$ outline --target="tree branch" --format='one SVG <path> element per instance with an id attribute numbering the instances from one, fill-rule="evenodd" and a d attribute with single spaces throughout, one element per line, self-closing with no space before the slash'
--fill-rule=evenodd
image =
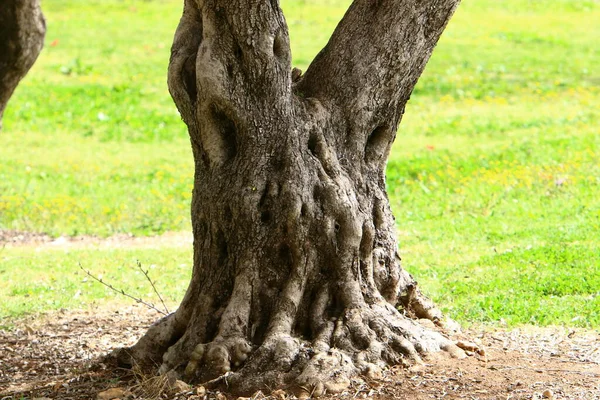
<path id="1" fill-rule="evenodd" d="M 355 0 L 338 26 L 329 42 L 315 59 L 295 89 L 308 97 L 315 97 L 326 103 L 332 104 L 341 110 L 346 119 L 371 121 L 373 129 L 384 124 L 393 135 L 403 113 L 404 107 L 436 44 L 460 0 Z"/>
<path id="2" fill-rule="evenodd" d="M 174 39 L 169 69 L 169 84 L 170 92 L 184 120 L 188 126 L 196 157 L 200 156 L 206 168 L 224 164 L 234 159 L 240 149 L 245 150 L 254 147 L 261 148 L 267 140 L 263 135 L 254 135 L 254 127 L 260 127 L 263 122 L 257 115 L 266 116 L 269 110 L 282 104 L 289 104 L 291 97 L 291 55 L 287 25 L 276 0 L 262 0 L 250 2 L 243 0 L 185 0 L 184 11 Z M 270 132 L 264 129 L 265 136 Z"/>
<path id="3" fill-rule="evenodd" d="M 194 126 L 194 121 L 195 105 L 197 94 L 195 63 L 198 49 L 202 40 L 202 36 L 203 26 L 201 17 L 196 4 L 191 0 L 185 0 L 183 14 L 174 36 L 174 41 L 171 50 L 170 63 L 168 73 L 168 84 L 171 95 L 183 119 L 188 126 Z"/>
<path id="4" fill-rule="evenodd" d="M 27 73 L 37 58 L 42 48 L 46 29 L 45 22 L 40 6 L 40 0 L 3 0 L 0 6 L 0 129 L 4 110 L 17 85 Z"/>

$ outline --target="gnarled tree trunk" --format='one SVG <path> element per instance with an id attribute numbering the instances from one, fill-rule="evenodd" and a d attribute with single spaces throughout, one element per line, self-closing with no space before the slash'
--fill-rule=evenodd
<path id="1" fill-rule="evenodd" d="M 412 90 L 459 0 L 355 0 L 330 40 L 303 76 L 296 70 L 292 71 L 288 30 L 277 0 L 185 0 L 184 13 L 174 38 L 169 71 L 169 88 L 190 133 L 195 163 L 195 175 L 192 211 L 194 242 L 194 268 L 191 283 L 179 309 L 153 326 L 135 346 L 121 353 L 121 360 L 159 364 L 161 372 L 175 370 L 193 382 L 227 383 L 229 390 L 240 394 L 277 387 L 301 387 L 316 394 L 343 389 L 352 374 L 376 374 L 379 368 L 408 361 L 419 362 L 423 353 L 445 350 L 459 356 L 462 352 L 436 330 L 417 323 L 414 317 L 439 321 L 439 313 L 419 292 L 413 279 L 401 266 L 385 184 L 385 165 L 399 123 Z"/>
<path id="2" fill-rule="evenodd" d="M 42 48 L 46 29 L 43 15 L 41 11 L 39 0 L 0 0 L 0 128 L 5 107 L 7 103 L 21 79 L 25 76 L 37 58 Z"/>

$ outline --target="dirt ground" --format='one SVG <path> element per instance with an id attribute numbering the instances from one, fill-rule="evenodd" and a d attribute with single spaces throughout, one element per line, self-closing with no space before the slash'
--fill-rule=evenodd
<path id="1" fill-rule="evenodd" d="M 130 234 L 119 234 L 111 236 L 107 238 L 100 238 L 95 236 L 83 235 L 74 237 L 62 236 L 55 238 L 42 233 L 37 233 L 7 230 L 0 230 L 0 249 L 4 247 L 14 248 L 17 247 L 28 247 L 38 250 L 64 248 L 140 248 L 169 247 L 192 246 L 193 242 L 193 237 L 191 232 L 168 232 L 159 236 L 137 237 Z"/>
<path id="2" fill-rule="evenodd" d="M 381 380 L 367 382 L 356 380 L 346 392 L 327 398 L 426 399 L 600 399 L 600 332 L 559 328 L 502 330 L 486 328 L 466 330 L 465 335 L 480 343 L 485 349 L 485 356 L 474 355 L 461 361 L 444 358 L 431 359 L 420 369 L 394 369 L 387 371 Z M 0 331 L 0 399 L 93 399 L 110 388 L 116 388 L 116 398 L 147 398 L 140 389 L 144 380 L 129 371 L 113 370 L 98 362 L 98 358 L 114 348 L 132 344 L 158 316 L 153 312 L 138 305 L 119 309 L 97 308 L 81 311 L 62 310 L 42 316 L 31 316 L 12 322 L 13 326 Z M 220 393 L 205 392 L 203 388 L 183 387 L 181 393 L 161 396 L 161 398 L 186 399 L 214 398 L 223 400 L 227 397 Z M 289 395 L 279 392 L 273 398 L 285 399 Z M 254 398 L 264 398 L 260 393 Z"/>
<path id="3" fill-rule="evenodd" d="M 396 368 L 386 371 L 382 379 L 373 381 L 355 380 L 345 392 L 325 398 L 332 399 L 489 399 L 600 399 L 600 331 L 560 328 L 525 328 L 509 330 L 479 326 L 463 332 L 457 339 L 470 339 L 485 350 L 484 355 L 474 354 L 463 361 L 434 356 L 418 369 Z M 156 378 L 145 377 L 128 370 L 115 370 L 100 362 L 100 358 L 115 348 L 133 344 L 158 317 L 157 313 L 140 305 L 126 307 L 105 306 L 76 311 L 62 310 L 39 316 L 29 316 L 13 321 L 0 320 L 0 400 L 17 399 L 133 399 L 164 398 L 186 400 L 216 399 L 223 400 L 229 398 L 226 394 L 207 391 L 203 387 L 172 386 Z M 136 238 L 125 235 L 104 239 L 90 237 L 53 239 L 46 236 L 14 232 L 0 231 L 0 246 L 65 247 L 140 247 L 170 244 L 174 246 L 191 245 L 191 235 L 169 234 L 154 238 Z M 278 400 L 294 397 L 279 390 L 269 397 Z M 267 398 L 258 392 L 253 399 Z"/>

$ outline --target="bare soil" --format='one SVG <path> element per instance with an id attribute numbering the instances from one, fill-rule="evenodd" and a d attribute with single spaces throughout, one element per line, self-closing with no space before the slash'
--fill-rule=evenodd
<path id="1" fill-rule="evenodd" d="M 369 381 L 356 380 L 346 392 L 327 398 L 426 399 L 600 399 L 600 332 L 559 328 L 526 328 L 507 330 L 478 327 L 462 333 L 485 348 L 485 356 L 475 355 L 460 361 L 440 357 L 428 360 L 427 364 L 417 369 L 398 368 L 387 371 L 381 380 Z M 115 348 L 132 344 L 159 315 L 138 305 L 116 309 L 107 307 L 76 311 L 63 310 L 41 316 L 28 316 L 18 320 L 4 321 L 5 328 L 0 331 L 0 399 L 42 398 L 51 399 L 94 399 L 109 388 L 116 388 L 116 398 L 142 399 L 151 397 L 140 389 L 152 379 L 122 370 L 117 370 L 101 363 L 101 357 Z M 194 399 L 215 398 L 223 400 L 228 397 L 222 393 L 206 392 L 203 388 L 183 387 L 180 394 L 156 391 L 157 398 Z M 282 392 L 278 392 L 271 398 L 284 399 L 292 396 Z M 265 398 L 260 392 L 255 398 Z"/>
<path id="2" fill-rule="evenodd" d="M 62 236 L 55 238 L 43 233 L 27 232 L 0 229 L 0 248 L 5 247 L 15 248 L 16 247 L 33 247 L 37 250 L 51 249 L 56 248 L 138 248 L 167 247 L 192 246 L 193 242 L 193 237 L 191 232 L 168 232 L 158 236 L 138 237 L 128 234 L 119 234 L 104 238 L 89 235 L 73 236 Z"/>

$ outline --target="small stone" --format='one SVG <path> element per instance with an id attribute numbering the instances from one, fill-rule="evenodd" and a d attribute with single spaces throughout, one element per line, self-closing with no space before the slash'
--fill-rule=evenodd
<path id="1" fill-rule="evenodd" d="M 176 380 L 172 385 L 172 390 L 176 393 L 186 392 L 191 390 L 191 386 L 185 382 L 180 380 Z"/>
<path id="2" fill-rule="evenodd" d="M 381 369 L 377 366 L 373 364 L 368 364 L 364 371 L 364 375 L 368 378 L 372 380 L 380 380 L 384 377 L 383 376 Z"/>
<path id="3" fill-rule="evenodd" d="M 461 330 L 461 326 L 455 321 L 449 318 L 446 318 L 442 325 L 443 325 L 444 329 L 451 332 L 460 332 Z"/>
<path id="4" fill-rule="evenodd" d="M 128 392 L 122 388 L 112 388 L 105 391 L 101 392 L 97 394 L 97 400 L 104 400 L 123 399 L 127 397 L 128 396 Z"/>
<path id="5" fill-rule="evenodd" d="M 425 366 L 422 364 L 415 364 L 411 365 L 408 365 L 406 366 L 408 371 L 412 373 L 416 373 L 421 372 L 424 370 Z"/>
<path id="6" fill-rule="evenodd" d="M 456 346 L 466 351 L 475 352 L 479 349 L 479 346 L 476 344 L 472 342 L 464 341 L 457 341 L 456 344 Z"/>
<path id="7" fill-rule="evenodd" d="M 423 327 L 431 329 L 436 329 L 436 326 L 434 322 L 429 319 L 419 319 L 419 322 Z"/>
<path id="8" fill-rule="evenodd" d="M 196 394 L 199 396 L 204 396 L 206 393 L 206 388 L 203 386 L 198 386 L 196 389 Z"/>
<path id="9" fill-rule="evenodd" d="M 547 399 L 553 399 L 554 397 L 554 395 L 552 391 L 548 389 L 542 393 L 542 396 Z"/>
<path id="10" fill-rule="evenodd" d="M 351 382 L 347 377 L 341 375 L 325 383 L 326 393 L 337 394 L 342 392 L 349 387 Z M 381 378 L 381 373 L 380 376 Z"/>
<path id="11" fill-rule="evenodd" d="M 273 397 L 276 399 L 284 400 L 286 397 L 286 392 L 280 389 L 272 392 L 271 395 Z"/>
<path id="12" fill-rule="evenodd" d="M 224 394 L 219 392 L 220 393 L 217 393 L 215 397 L 216 399 L 217 400 L 227 400 L 226 394 L 225 396 Z"/>
<path id="13" fill-rule="evenodd" d="M 301 400 L 305 400 L 310 398 L 310 393 L 309 393 L 306 391 L 301 391 L 297 396 L 298 399 Z"/>

